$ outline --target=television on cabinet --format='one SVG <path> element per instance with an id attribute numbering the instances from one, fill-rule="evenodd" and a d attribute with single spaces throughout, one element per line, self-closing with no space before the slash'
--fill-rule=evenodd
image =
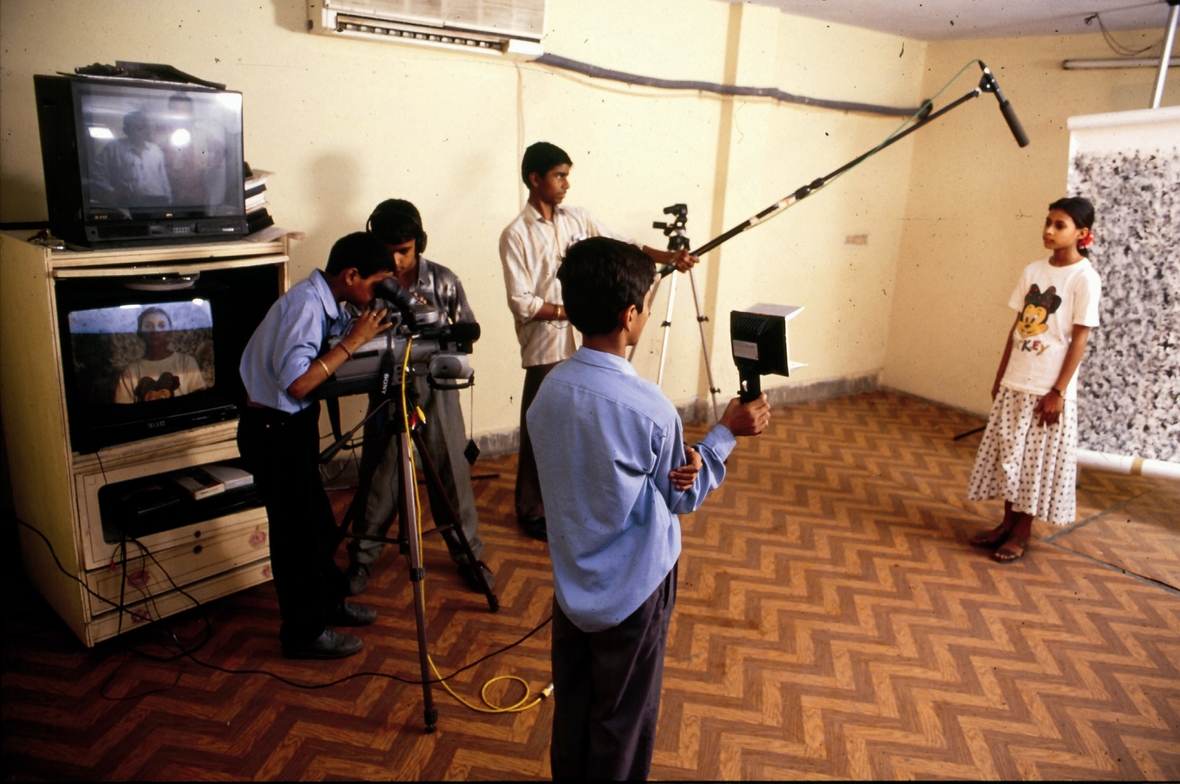
<path id="1" fill-rule="evenodd" d="M 248 233 L 243 193 L 242 93 L 189 84 L 123 78 L 34 75 L 50 230 L 56 236 L 75 245 L 93 247 L 123 247 L 173 243 L 208 242 L 239 239 Z"/>
<path id="2" fill-rule="evenodd" d="M 74 452 L 91 453 L 101 448 L 235 418 L 246 396 L 237 370 L 244 347 L 278 294 L 274 268 L 249 267 L 205 271 L 197 275 L 137 276 L 59 280 L 56 285 L 70 441 Z"/>

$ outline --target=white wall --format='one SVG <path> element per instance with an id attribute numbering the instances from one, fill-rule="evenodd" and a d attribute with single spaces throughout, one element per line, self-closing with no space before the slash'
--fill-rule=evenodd
<path id="1" fill-rule="evenodd" d="M 689 204 L 688 234 L 697 246 L 876 145 L 900 120 L 775 102 L 621 85 L 527 63 L 407 46 L 309 35 L 302 0 L 247 4 L 226 0 L 162 3 L 145 0 L 6 0 L 0 8 L 0 221 L 40 220 L 46 213 L 31 76 L 115 59 L 167 63 L 245 93 L 245 157 L 254 166 L 275 171 L 267 194 L 280 225 L 307 233 L 294 250 L 293 278 L 321 265 L 334 239 L 362 227 L 370 208 L 385 197 L 408 197 L 420 207 L 430 239 L 429 256 L 458 271 L 485 332 L 476 349 L 475 432 L 504 434 L 516 428 L 522 372 L 496 251 L 499 230 L 517 213 L 525 195 L 517 173 L 523 146 L 542 138 L 564 146 L 575 160 L 569 202 L 590 208 L 610 226 L 652 246 L 667 242 L 650 224 L 676 201 Z M 990 95 L 964 106 L 869 160 L 812 197 L 707 255 L 698 271 L 715 375 L 727 398 L 738 386 L 726 339 L 729 312 L 762 300 L 806 307 L 790 327 L 793 356 L 810 366 L 789 379 L 766 379 L 767 387 L 882 375 L 889 386 L 982 413 L 1009 314 L 1003 305 L 1019 267 L 1040 254 L 1039 227 L 1046 204 L 1065 190 L 1068 116 L 1146 107 L 1153 71 L 1062 71 L 1062 59 L 1106 55 L 1101 35 L 927 43 L 789 16 L 769 8 L 704 0 L 548 0 L 546 51 L 601 66 L 657 77 L 775 87 L 806 96 L 914 107 L 975 56 L 991 64 L 1034 141 L 1025 151 L 1014 144 Z M 688 281 L 681 277 L 664 388 L 681 405 L 708 394 Z M 656 377 L 663 296 L 636 359 L 641 374 Z M 976 84 L 975 66 L 938 101 L 941 106 Z M 1180 104 L 1180 82 L 1173 72 L 1163 103 Z M 1156 39 L 1159 31 L 1122 34 L 1131 43 Z M 845 247 L 847 234 L 868 234 L 867 246 Z"/>
<path id="2" fill-rule="evenodd" d="M 778 103 L 642 88 L 594 80 L 534 64 L 401 45 L 309 35 L 302 0 L 248 4 L 227 0 L 161 3 L 150 0 L 6 0 L 0 10 L 3 70 L 0 74 L 0 221 L 39 220 L 46 216 L 31 76 L 98 62 L 163 62 L 245 93 L 245 159 L 276 174 L 267 186 L 271 211 L 282 226 L 307 233 L 294 250 L 292 276 L 298 279 L 323 262 L 334 239 L 361 227 L 372 206 L 385 197 L 407 197 L 420 207 L 430 239 L 428 256 L 457 270 L 485 332 L 476 347 L 476 433 L 500 433 L 515 429 L 522 375 L 496 249 L 499 232 L 518 211 L 524 196 L 518 174 L 520 154 L 526 144 L 545 138 L 566 148 L 575 161 L 569 202 L 589 207 L 607 224 L 652 246 L 667 242 L 651 225 L 672 202 L 690 204 L 689 235 L 697 245 L 877 143 L 897 121 Z M 906 141 L 776 220 L 732 241 L 705 260 L 698 275 L 709 314 L 714 365 L 727 397 L 738 385 L 725 337 L 729 311 L 764 299 L 808 307 L 792 325 L 792 348 L 810 367 L 790 384 L 877 373 L 881 368 L 911 149 Z M 661 77 L 776 87 L 809 96 L 916 106 L 925 45 L 876 33 L 787 17 L 769 8 L 702 0 L 549 0 L 546 51 L 610 68 Z M 682 279 L 665 390 L 677 404 L 706 393 L 687 280 Z M 659 336 L 655 323 L 636 362 L 646 376 L 654 379 Z M 841 243 L 847 232 L 869 233 L 869 247 L 846 250 Z"/>

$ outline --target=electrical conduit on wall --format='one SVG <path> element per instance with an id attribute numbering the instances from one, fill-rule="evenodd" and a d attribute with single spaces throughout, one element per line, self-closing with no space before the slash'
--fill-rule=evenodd
<path id="1" fill-rule="evenodd" d="M 639 85 L 667 89 L 692 90 L 715 93 L 724 96 L 772 98 L 779 101 L 841 111 L 858 112 L 889 116 L 910 117 L 917 113 L 921 107 L 905 108 L 863 103 L 814 98 L 792 94 L 775 88 L 759 88 L 691 80 L 675 80 L 650 77 L 599 67 L 557 55 L 547 53 L 531 61 L 596 78 L 606 79 L 632 85 Z"/>

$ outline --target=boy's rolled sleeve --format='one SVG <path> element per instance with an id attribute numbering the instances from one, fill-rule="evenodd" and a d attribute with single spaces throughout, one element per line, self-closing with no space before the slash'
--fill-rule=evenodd
<path id="1" fill-rule="evenodd" d="M 295 381 L 306 373 L 320 352 L 322 327 L 315 314 L 305 310 L 293 309 L 285 313 L 280 334 L 288 335 L 288 341 L 281 346 L 282 350 L 275 353 L 273 370 L 274 376 L 283 390 L 288 390 Z"/>
<path id="2" fill-rule="evenodd" d="M 709 493 L 720 486 L 725 476 L 725 461 L 736 445 L 736 439 L 730 430 L 723 425 L 717 424 L 709 432 L 702 441 L 693 446 L 702 458 L 702 465 L 691 487 L 683 491 L 672 490 L 668 500 L 670 510 L 676 514 L 685 514 L 693 512 L 702 504 Z M 685 460 L 683 445 L 678 445 L 679 462 L 670 468 L 669 471 L 684 464 Z M 665 474 L 665 479 L 671 488 L 671 483 Z"/>
<path id="3" fill-rule="evenodd" d="M 536 283 L 535 274 L 528 266 L 528 256 L 520 237 L 507 231 L 501 239 L 500 248 L 508 305 L 517 322 L 522 323 L 531 321 L 544 304 L 544 300 L 535 294 Z"/>

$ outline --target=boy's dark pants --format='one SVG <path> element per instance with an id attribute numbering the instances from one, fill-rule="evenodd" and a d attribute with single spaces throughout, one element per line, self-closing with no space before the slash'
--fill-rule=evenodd
<path id="1" fill-rule="evenodd" d="M 449 499 L 459 516 L 459 523 L 477 561 L 482 557 L 483 543 L 478 532 L 478 516 L 470 477 L 469 464 L 464 456 L 466 441 L 458 391 L 431 389 L 425 376 L 413 376 L 419 405 L 426 415 L 426 423 L 422 432 L 426 449 L 438 473 L 445 499 L 439 495 L 433 483 L 427 483 L 431 511 L 441 509 Z M 371 469 L 372 484 L 363 513 L 353 518 L 352 533 L 372 536 L 387 536 L 392 522 L 399 514 L 399 442 L 396 434 L 391 438 L 384 453 L 378 456 L 376 443 L 386 419 L 384 412 L 365 425 L 362 470 Z M 350 563 L 368 566 L 378 559 L 385 543 L 354 539 L 348 545 Z M 449 528 L 441 533 L 453 561 L 462 565 L 468 560 L 456 534 Z M 381 397 L 369 396 L 370 408 L 380 403 Z M 434 519 L 442 519 L 441 511 Z"/>
<path id="2" fill-rule="evenodd" d="M 520 443 L 517 475 L 515 487 L 515 503 L 518 520 L 534 520 L 545 517 L 544 508 L 535 458 L 528 430 L 526 414 L 544 379 L 557 363 L 527 367 L 521 400 L 520 435 Z"/>
<path id="3" fill-rule="evenodd" d="M 268 408 L 244 407 L 239 421 L 237 445 L 247 468 L 253 475 L 267 511 L 272 571 L 282 618 L 280 639 L 284 648 L 305 644 L 317 638 L 324 631 L 327 619 L 347 594 L 347 579 L 332 559 L 341 539 L 319 472 L 319 406 L 318 402 L 297 414 L 287 414 Z"/>
<path id="4" fill-rule="evenodd" d="M 554 779 L 617 780 L 644 780 L 649 775 L 661 694 L 663 667 L 668 630 L 675 602 L 677 571 L 675 565 L 663 582 L 634 613 L 617 626 L 595 633 L 583 632 L 572 623 L 555 602 L 553 615 L 552 658 L 554 712 L 551 748 L 551 771 Z"/>

